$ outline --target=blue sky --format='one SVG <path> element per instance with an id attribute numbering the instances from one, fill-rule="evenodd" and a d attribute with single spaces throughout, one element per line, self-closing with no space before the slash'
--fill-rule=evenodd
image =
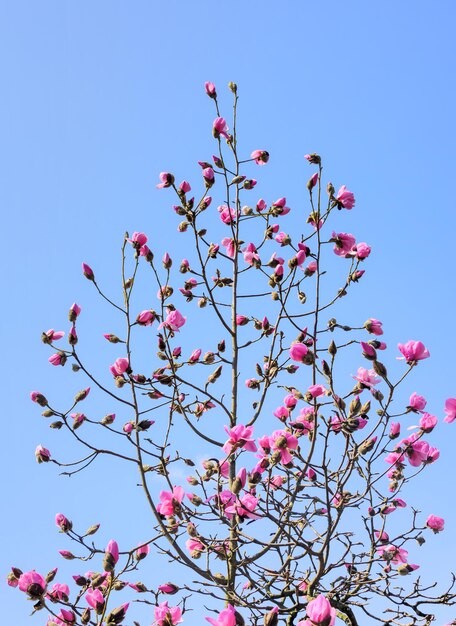
<path id="1" fill-rule="evenodd" d="M 202 88 L 206 79 L 215 82 L 221 94 L 230 79 L 238 82 L 240 93 L 240 130 L 246 154 L 258 146 L 270 150 L 271 162 L 261 176 L 265 195 L 286 195 L 290 206 L 298 207 L 309 171 L 302 154 L 315 151 L 323 155 L 326 174 L 356 192 L 357 207 L 347 218 L 347 227 L 373 246 L 366 282 L 348 311 L 382 319 L 390 345 L 412 338 L 424 340 L 433 357 L 415 375 L 416 386 L 432 401 L 434 413 L 440 411 L 445 397 L 456 396 L 454 357 L 455 260 L 454 255 L 455 210 L 454 39 L 455 4 L 451 1 L 377 2 L 350 1 L 286 2 L 197 2 L 41 1 L 0 1 L 0 67 L 4 93 L 0 101 L 0 201 L 4 234 L 3 273 L 2 373 L 4 406 L 3 495 L 9 514 L 2 516 L 0 570 L 6 573 L 12 564 L 28 568 L 53 566 L 47 553 L 61 548 L 52 523 L 56 511 L 72 509 L 71 515 L 89 525 L 102 517 L 109 526 L 112 503 L 94 519 L 89 509 L 97 487 L 87 479 L 67 481 L 55 478 L 52 468 L 36 466 L 33 454 L 37 442 L 56 447 L 58 438 L 47 426 L 27 397 L 31 389 L 52 389 L 66 398 L 65 378 L 47 363 L 48 352 L 39 340 L 42 329 L 66 327 L 66 310 L 74 300 L 90 311 L 96 300 L 80 276 L 80 261 L 88 261 L 107 281 L 119 264 L 118 253 L 124 231 L 145 230 L 161 252 L 176 239 L 176 219 L 169 209 L 171 199 L 155 189 L 160 170 L 173 170 L 180 179 L 198 176 L 197 160 L 211 158 L 213 109 Z M 423 481 L 415 499 L 448 519 L 448 532 L 423 548 L 425 560 L 444 572 L 451 570 L 449 542 L 456 529 L 456 511 L 446 489 L 452 473 L 452 429 L 436 431 L 435 442 L 447 454 Z M 2 616 L 11 623 L 24 623 L 28 609 L 20 594 L 2 588 Z M 75 508 L 73 490 L 85 490 Z M 89 339 L 100 331 L 87 325 Z M 221 100 L 229 107 L 228 93 Z"/>

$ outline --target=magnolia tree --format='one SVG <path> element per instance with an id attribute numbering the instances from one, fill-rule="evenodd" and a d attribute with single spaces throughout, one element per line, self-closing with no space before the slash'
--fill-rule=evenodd
<path id="1" fill-rule="evenodd" d="M 331 317 L 341 301 L 362 278 L 370 247 L 347 232 L 337 232 L 329 225 L 356 206 L 353 192 L 324 183 L 322 160 L 318 154 L 305 155 L 312 172 L 307 183 L 309 217 L 292 236 L 286 230 L 288 207 L 284 196 L 272 202 L 254 198 L 257 181 L 244 174 L 268 162 L 269 152 L 255 149 L 246 160 L 239 153 L 236 127 L 237 87 L 231 83 L 235 111 L 230 124 L 222 117 L 214 84 L 206 83 L 206 92 L 217 110 L 212 129 L 217 155 L 201 165 L 193 198 L 189 181 L 177 183 L 173 173 L 161 172 L 158 186 L 174 196 L 179 232 L 189 246 L 179 264 L 167 252 L 158 262 L 143 231 L 125 235 L 122 248 L 122 297 L 107 296 L 89 265 L 83 264 L 83 273 L 118 316 L 120 331 L 103 335 L 113 349 L 109 376 L 97 377 L 78 351 L 78 321 L 82 307 L 72 304 L 69 315 L 68 347 L 59 347 L 65 332 L 49 330 L 41 338 L 54 352 L 49 360 L 52 365 L 70 367 L 87 378 L 86 386 L 65 409 L 59 408 L 43 393 L 33 391 L 30 398 L 52 419 L 51 428 L 68 433 L 83 449 L 78 462 L 66 464 L 59 453 L 38 445 L 36 461 L 63 467 L 66 475 L 88 468 L 100 457 L 124 462 L 134 484 L 139 480 L 150 514 L 150 535 L 127 545 L 97 543 L 98 524 L 83 533 L 61 512 L 54 521 L 70 543 L 59 555 L 74 562 L 73 580 L 58 580 L 56 568 L 47 574 L 12 568 L 7 583 L 25 594 L 47 616 L 47 626 L 138 624 L 148 610 L 147 623 L 162 626 L 207 621 L 215 626 L 272 625 L 318 626 L 380 624 L 434 625 L 439 605 L 454 604 L 453 577 L 444 590 L 420 581 L 417 551 L 428 535 L 444 531 L 444 520 L 432 511 L 420 513 L 402 499 L 404 487 L 440 458 L 431 436 L 438 419 L 426 411 L 426 399 L 414 391 L 407 402 L 397 400 L 397 389 L 430 354 L 421 341 L 407 339 L 392 351 L 403 360 L 400 375 L 390 376 L 385 365 L 382 322 L 374 318 L 345 325 Z M 90 389 L 120 407 L 126 423 L 110 412 L 101 419 L 90 414 Z M 151 343 L 151 332 L 159 344 L 148 366 L 143 366 L 143 343 Z M 456 420 L 456 398 L 446 400 L 444 422 Z M 167 571 L 172 581 L 161 580 L 158 559 L 172 562 Z M 404 434 L 409 416 L 414 414 L 415 428 Z M 147 289 L 140 288 L 140 273 L 146 273 Z M 355 361 L 354 376 L 346 365 Z"/>

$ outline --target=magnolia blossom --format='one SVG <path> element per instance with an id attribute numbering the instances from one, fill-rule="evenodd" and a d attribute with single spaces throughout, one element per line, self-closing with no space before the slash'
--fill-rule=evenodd
<path id="1" fill-rule="evenodd" d="M 410 340 L 404 344 L 398 344 L 399 349 L 408 364 L 414 364 L 418 361 L 429 357 L 430 355 L 428 350 L 421 341 Z"/>
<path id="2" fill-rule="evenodd" d="M 143 246 L 147 243 L 148 239 L 148 238 L 144 233 L 135 231 L 132 235 L 131 237 L 126 240 L 131 243 L 135 248 L 139 248 Z"/>
<path id="3" fill-rule="evenodd" d="M 70 308 L 68 316 L 70 322 L 74 322 L 77 318 L 81 312 L 81 307 L 75 303 L 73 303 Z"/>
<path id="4" fill-rule="evenodd" d="M 420 419 L 419 424 L 420 428 L 422 429 L 424 433 L 430 433 L 434 428 L 437 424 L 438 420 L 437 417 L 425 412 Z"/>
<path id="5" fill-rule="evenodd" d="M 362 260 L 366 259 L 370 254 L 371 252 L 371 247 L 369 246 L 364 242 L 359 242 L 354 246 L 352 251 L 354 255 L 357 259 Z"/>
<path id="6" fill-rule="evenodd" d="M 210 98 L 214 99 L 217 97 L 215 84 L 211 82 L 205 82 L 205 89 L 206 93 Z"/>
<path id="7" fill-rule="evenodd" d="M 32 599 L 36 599 L 41 597 L 45 593 L 46 587 L 46 579 L 34 570 L 31 571 L 21 574 L 18 581 L 18 586 L 20 590 L 28 594 Z"/>
<path id="8" fill-rule="evenodd" d="M 267 151 L 261 150 L 255 150 L 251 153 L 251 157 L 255 162 L 256 164 L 261 165 L 265 165 L 269 160 L 269 154 Z"/>
<path id="9" fill-rule="evenodd" d="M 151 310 L 144 310 L 137 315 L 136 321 L 139 325 L 144 326 L 148 326 L 152 324 L 155 319 L 155 312 Z"/>
<path id="10" fill-rule="evenodd" d="M 256 208 L 259 213 L 267 208 L 267 204 L 264 199 L 259 199 L 256 205 Z"/>
<path id="11" fill-rule="evenodd" d="M 340 233 L 332 232 L 332 238 L 335 244 L 333 250 L 336 255 L 344 257 L 348 256 L 356 242 L 355 238 L 352 234 L 346 233 Z"/>
<path id="12" fill-rule="evenodd" d="M 269 439 L 270 448 L 275 452 L 279 453 L 281 462 L 283 465 L 287 465 L 291 463 L 293 459 L 292 455 L 290 454 L 290 450 L 295 450 L 298 446 L 298 439 L 293 435 L 287 431 L 283 430 L 278 430 L 273 432 Z"/>
<path id="13" fill-rule="evenodd" d="M 155 186 L 160 189 L 162 188 L 166 188 L 172 186 L 174 183 L 174 177 L 171 173 L 167 172 L 161 172 L 159 175 L 161 182 Z"/>
<path id="14" fill-rule="evenodd" d="M 129 361 L 127 358 L 119 358 L 109 367 L 110 371 L 115 377 L 120 376 L 121 376 L 130 368 Z"/>
<path id="15" fill-rule="evenodd" d="M 213 125 L 213 133 L 215 138 L 218 138 L 221 134 L 225 139 L 229 139 L 228 131 L 228 127 L 225 119 L 221 117 L 218 117 L 214 120 Z"/>
<path id="16" fill-rule="evenodd" d="M 206 617 L 205 619 L 214 626 L 236 626 L 236 612 L 234 606 L 229 604 L 226 609 L 222 610 L 218 615 L 217 619 Z"/>
<path id="17" fill-rule="evenodd" d="M 257 448 L 251 436 L 253 432 L 253 426 L 247 427 L 241 424 L 239 424 L 230 429 L 227 425 L 224 428 L 229 437 L 223 446 L 224 452 L 228 455 L 234 451 L 241 448 L 250 451 L 256 451 Z"/>
<path id="18" fill-rule="evenodd" d="M 55 517 L 55 521 L 56 525 L 60 528 L 62 532 L 67 532 L 72 529 L 72 525 L 71 521 L 66 518 L 66 516 L 61 513 L 57 513 Z"/>
<path id="19" fill-rule="evenodd" d="M 369 318 L 364 324 L 364 328 L 370 333 L 375 335 L 378 336 L 383 334 L 382 323 L 382 322 L 374 318 Z"/>
<path id="20" fill-rule="evenodd" d="M 237 247 L 236 246 L 235 239 L 226 237 L 227 238 L 222 239 L 221 244 L 226 248 L 226 252 L 229 257 L 232 258 L 235 256 Z"/>
<path id="21" fill-rule="evenodd" d="M 55 583 L 52 587 L 48 594 L 51 599 L 56 600 L 67 602 L 70 594 L 69 586 L 65 584 Z"/>
<path id="22" fill-rule="evenodd" d="M 308 349 L 306 345 L 300 342 L 296 342 L 290 347 L 289 354 L 290 358 L 295 361 L 304 362 L 305 360 L 305 356 L 307 355 Z"/>
<path id="23" fill-rule="evenodd" d="M 349 210 L 353 208 L 355 204 L 355 198 L 353 193 L 347 189 L 344 184 L 339 190 L 335 198 L 336 198 L 339 208 L 343 207 L 344 208 Z"/>
<path id="24" fill-rule="evenodd" d="M 44 447 L 40 444 L 36 448 L 35 452 L 35 456 L 38 463 L 48 462 L 51 458 L 51 454 L 49 450 Z"/>
<path id="25" fill-rule="evenodd" d="M 225 508 L 225 513 L 228 519 L 230 519 L 236 514 L 242 519 L 246 518 L 253 519 L 258 519 L 261 517 L 254 513 L 256 507 L 258 503 L 258 499 L 254 495 L 250 494 L 246 494 L 236 501 Z"/>
<path id="26" fill-rule="evenodd" d="M 317 598 L 309 602 L 306 608 L 307 615 L 311 623 L 316 626 L 333 626 L 336 618 L 336 611 L 324 595 L 320 594 Z"/>
<path id="27" fill-rule="evenodd" d="M 419 412 L 423 411 L 427 403 L 426 399 L 422 396 L 418 395 L 416 392 L 412 393 L 412 394 L 409 399 L 408 408 L 415 412 Z"/>
<path id="28" fill-rule="evenodd" d="M 322 395 L 326 392 L 326 388 L 323 385 L 319 384 L 314 384 L 316 385 L 312 385 L 308 388 L 307 392 L 313 399 Z"/>
<path id="29" fill-rule="evenodd" d="M 367 387 L 372 387 L 381 382 L 381 379 L 377 377 L 375 371 L 372 369 L 368 370 L 364 368 L 360 367 L 357 372 L 357 375 L 353 375 L 352 377 L 359 382 L 362 386 Z"/>
<path id="30" fill-rule="evenodd" d="M 94 588 L 96 589 L 89 588 L 85 595 L 85 598 L 90 607 L 94 608 L 97 613 L 99 613 L 103 610 L 104 606 L 104 598 L 99 588 Z"/>
<path id="31" fill-rule="evenodd" d="M 180 510 L 180 506 L 183 500 L 185 493 L 183 488 L 178 486 L 173 487 L 173 492 L 161 491 L 160 494 L 160 501 L 157 507 L 157 511 L 162 515 L 166 516 L 170 516 L 174 514 Z"/>
<path id="32" fill-rule="evenodd" d="M 236 216 L 236 210 L 225 205 L 222 205 L 218 207 L 218 211 L 220 216 L 220 219 L 226 224 L 231 224 L 235 222 Z"/>
<path id="33" fill-rule="evenodd" d="M 65 334 L 65 332 L 63 331 L 56 331 L 53 329 L 49 329 L 47 332 L 43 333 L 42 340 L 46 343 L 50 343 L 54 341 L 60 340 Z"/>
<path id="34" fill-rule="evenodd" d="M 408 551 L 402 548 L 390 544 L 377 547 L 377 552 L 380 556 L 386 560 L 395 564 L 407 563 Z"/>
<path id="35" fill-rule="evenodd" d="M 444 419 L 444 422 L 448 423 L 452 423 L 456 418 L 456 398 L 449 398 L 445 401 L 445 405 L 444 410 L 446 415 Z"/>
<path id="36" fill-rule="evenodd" d="M 429 515 L 426 522 L 426 526 L 430 529 L 434 531 L 434 533 L 437 533 L 444 530 L 444 523 L 445 523 L 443 518 L 433 515 Z"/>
<path id="37" fill-rule="evenodd" d="M 158 329 L 165 327 L 174 332 L 178 332 L 181 327 L 185 324 L 187 317 L 182 316 L 180 312 L 176 310 L 173 310 L 168 312 L 166 319 L 159 325 Z"/>
<path id="38" fill-rule="evenodd" d="M 199 557 L 204 550 L 205 548 L 204 544 L 202 543 L 198 540 L 194 539 L 188 539 L 185 544 L 187 549 L 190 554 L 191 558 L 199 558 Z"/>
<path id="39" fill-rule="evenodd" d="M 154 626 L 173 626 L 177 624 L 182 622 L 182 610 L 178 607 L 169 607 L 167 602 L 162 602 L 159 606 L 155 607 L 154 612 L 155 621 L 154 622 Z"/>

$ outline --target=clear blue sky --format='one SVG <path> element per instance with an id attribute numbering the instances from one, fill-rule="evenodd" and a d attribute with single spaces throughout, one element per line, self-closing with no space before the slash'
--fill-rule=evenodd
<path id="1" fill-rule="evenodd" d="M 58 388 L 61 373 L 52 370 L 39 334 L 50 327 L 66 329 L 66 309 L 75 300 L 89 311 L 95 299 L 80 275 L 80 261 L 85 260 L 106 276 L 118 265 L 118 250 L 124 231 L 146 230 L 160 251 L 175 235 L 176 223 L 168 208 L 170 200 L 156 190 L 158 172 L 171 169 L 182 179 L 197 175 L 196 160 L 210 158 L 213 109 L 202 88 L 206 79 L 215 82 L 220 91 L 233 79 L 240 88 L 241 126 L 246 153 L 257 146 L 271 151 L 272 159 L 263 175 L 268 193 L 287 196 L 290 206 L 298 206 L 309 173 L 302 154 L 315 151 L 324 156 L 326 172 L 357 193 L 357 206 L 348 219 L 351 228 L 374 249 L 359 304 L 370 315 L 383 320 L 391 345 L 411 338 L 424 340 L 433 357 L 415 376 L 416 388 L 433 401 L 433 412 L 440 412 L 446 397 L 456 396 L 454 312 L 455 308 L 455 219 L 454 30 L 456 7 L 453 1 L 287 1 L 239 2 L 68 1 L 0 0 L 0 73 L 2 84 L 0 104 L 0 202 L 4 235 L 2 316 L 3 498 L 8 514 L 1 517 L 0 572 L 6 574 L 11 564 L 41 570 L 54 566 L 48 552 L 68 546 L 54 532 L 53 517 L 60 509 L 86 525 L 101 520 L 109 529 L 116 506 L 109 500 L 103 510 L 91 515 L 95 487 L 84 479 L 54 479 L 54 468 L 36 466 L 33 453 L 37 443 L 58 447 L 58 435 L 49 429 L 27 397 L 31 389 L 54 389 L 63 399 L 75 391 Z M 440 430 L 434 441 L 444 452 L 441 462 L 422 481 L 417 505 L 448 518 L 448 532 L 425 545 L 421 561 L 445 573 L 453 564 L 449 547 L 456 530 L 456 511 L 447 489 L 452 466 L 454 427 Z M 12 624 L 25 624 L 29 608 L 20 594 L 1 586 L 2 620 Z M 73 491 L 86 490 L 75 505 Z M 44 614 L 29 623 L 43 623 Z"/>

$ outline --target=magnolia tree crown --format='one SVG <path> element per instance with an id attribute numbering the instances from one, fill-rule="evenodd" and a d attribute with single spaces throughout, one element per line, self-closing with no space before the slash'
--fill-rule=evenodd
<path id="1" fill-rule="evenodd" d="M 90 266 L 83 262 L 82 273 L 119 317 L 117 327 L 103 336 L 112 346 L 112 357 L 100 378 L 79 351 L 78 326 L 82 309 L 76 302 L 69 310 L 68 346 L 60 348 L 65 332 L 52 329 L 42 334 L 42 341 L 53 350 L 49 364 L 73 369 L 88 380 L 65 408 L 59 408 L 41 391 L 30 394 L 53 428 L 78 443 L 83 451 L 78 461 L 67 465 L 61 458 L 65 446 L 51 452 L 41 443 L 36 449 L 37 463 L 57 465 L 68 475 L 94 468 L 102 458 L 124 462 L 133 482 L 139 479 L 151 516 L 149 537 L 136 537 L 132 528 L 130 545 L 97 543 L 99 523 L 82 532 L 61 512 L 54 521 L 73 549 L 60 551 L 61 558 L 74 561 L 73 576 L 60 583 L 56 567 L 46 575 L 13 567 L 7 582 L 32 600 L 35 611 L 47 612 L 47 626 L 74 624 L 95 626 L 121 624 L 130 618 L 158 626 L 201 623 L 203 617 L 214 626 L 277 625 L 317 626 L 378 624 L 433 624 L 438 606 L 454 603 L 453 584 L 442 590 L 420 583 L 419 547 L 428 535 L 444 531 L 444 520 L 430 510 L 421 515 L 402 498 L 403 487 L 440 458 L 431 436 L 439 418 L 427 411 L 427 399 L 414 390 L 405 404 L 395 392 L 430 353 L 420 340 L 406 340 L 388 351 L 403 360 L 399 373 L 390 374 L 383 360 L 388 350 L 381 321 L 373 318 L 340 324 L 334 314 L 346 316 L 342 300 L 365 279 L 363 268 L 372 248 L 334 225 L 356 206 L 353 191 L 324 181 L 322 160 L 318 154 L 305 154 L 311 172 L 306 187 L 309 210 L 307 222 L 295 220 L 284 196 L 272 201 L 257 197 L 257 181 L 249 173 L 268 164 L 269 152 L 256 148 L 247 159 L 239 152 L 236 125 L 238 97 L 236 84 L 230 83 L 234 107 L 232 123 L 223 118 L 215 86 L 206 82 L 206 93 L 215 105 L 216 117 L 212 127 L 216 155 L 199 163 L 201 170 L 191 183 L 162 171 L 157 187 L 172 192 L 179 221 L 175 250 L 186 249 L 186 257 L 176 262 L 172 249 L 157 260 L 146 233 L 125 234 L 122 249 L 122 293 L 108 296 Z M 95 393 L 105 398 L 109 411 L 101 418 L 90 407 Z M 456 420 L 456 398 L 446 400 L 444 422 Z M 159 558 L 170 561 L 171 582 L 160 578 Z M 126 416 L 120 424 L 112 405 Z M 151 341 L 157 341 L 155 354 L 150 357 Z M 406 433 L 411 415 L 416 425 Z"/>

